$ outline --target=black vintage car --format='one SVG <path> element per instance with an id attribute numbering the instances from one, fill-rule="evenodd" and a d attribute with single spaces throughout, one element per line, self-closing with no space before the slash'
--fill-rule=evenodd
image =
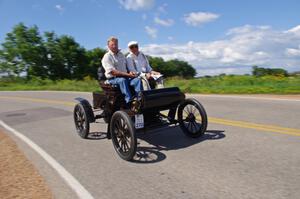
<path id="1" fill-rule="evenodd" d="M 102 119 L 108 124 L 107 131 L 107 138 L 112 140 L 113 146 L 120 157 L 125 160 L 132 160 L 137 151 L 137 138 L 136 134 L 140 131 L 146 131 L 155 128 L 172 125 L 179 125 L 183 132 L 188 136 L 192 138 L 197 138 L 201 136 L 205 133 L 207 126 L 207 115 L 205 109 L 196 99 L 190 98 L 186 98 L 184 94 L 177 87 L 154 89 L 140 92 L 136 101 L 131 104 L 131 107 L 127 107 L 123 96 L 118 87 L 108 84 L 103 73 L 103 68 L 99 72 L 99 84 L 103 91 L 93 92 L 93 101 L 92 106 L 86 99 L 80 98 L 75 98 L 79 103 L 75 105 L 74 112 L 74 120 L 77 133 L 83 138 L 87 138 L 89 133 L 90 125 L 98 119 Z"/>

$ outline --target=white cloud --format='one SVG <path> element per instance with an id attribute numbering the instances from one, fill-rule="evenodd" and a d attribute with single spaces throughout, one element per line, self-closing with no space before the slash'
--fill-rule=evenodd
<path id="1" fill-rule="evenodd" d="M 155 17 L 154 20 L 155 23 L 159 25 L 161 25 L 167 27 L 172 26 L 174 24 L 174 20 L 170 19 L 168 19 L 164 20 L 159 18 L 160 17 Z"/>
<path id="2" fill-rule="evenodd" d="M 121 5 L 123 7 L 127 10 L 133 10 L 135 11 L 139 10 L 143 10 L 152 8 L 155 2 L 154 0 L 119 0 L 119 2 Z"/>
<path id="3" fill-rule="evenodd" d="M 297 26 L 292 28 L 286 31 L 286 32 L 291 33 L 299 34 L 300 32 L 300 25 Z"/>
<path id="4" fill-rule="evenodd" d="M 62 5 L 58 4 L 54 6 L 56 7 L 55 8 L 61 13 L 64 11 L 64 7 Z"/>
<path id="5" fill-rule="evenodd" d="M 245 26 L 233 28 L 228 31 L 227 31 L 226 35 L 242 34 L 244 34 L 248 33 L 253 32 L 253 26 L 249 25 L 243 25 Z M 256 29 L 261 30 L 267 30 L 272 28 L 269 26 L 256 26 Z"/>
<path id="6" fill-rule="evenodd" d="M 168 40 L 173 41 L 175 39 L 171 36 L 168 36 Z"/>
<path id="7" fill-rule="evenodd" d="M 290 57 L 300 57 L 300 44 L 298 48 L 287 48 L 286 51 L 286 55 Z"/>
<path id="8" fill-rule="evenodd" d="M 275 30 L 268 26 L 257 26 L 245 25 L 245 26 L 234 28 L 229 30 L 223 40 L 219 40 L 208 42 L 197 42 L 191 41 L 184 44 L 150 44 L 142 47 L 142 50 L 147 54 L 164 58 L 165 60 L 176 59 L 183 60 L 188 62 L 195 67 L 199 75 L 227 73 L 242 74 L 251 72 L 251 66 L 256 65 L 263 67 L 283 67 L 289 71 L 293 71 L 300 70 L 300 36 L 296 27 L 286 31 Z"/>
<path id="9" fill-rule="evenodd" d="M 183 20 L 184 18 L 185 23 L 192 26 L 200 26 L 206 23 L 211 22 L 219 18 L 219 15 L 214 13 L 206 12 L 192 12 L 188 14 L 185 14 Z"/>
<path id="10" fill-rule="evenodd" d="M 148 35 L 152 38 L 155 39 L 157 36 L 157 29 L 147 26 L 145 26 L 145 30 Z"/>

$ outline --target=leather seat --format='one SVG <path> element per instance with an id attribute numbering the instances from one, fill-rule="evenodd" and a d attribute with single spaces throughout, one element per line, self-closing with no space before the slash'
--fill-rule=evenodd
<path id="1" fill-rule="evenodd" d="M 105 71 L 103 67 L 101 65 L 98 69 L 98 75 L 99 85 L 105 93 L 110 94 L 115 94 L 113 93 L 118 92 L 120 93 L 120 90 L 118 86 L 116 85 L 111 85 L 107 80 L 105 76 Z"/>
<path id="2" fill-rule="evenodd" d="M 120 91 L 119 87 L 116 85 L 109 84 L 107 81 L 103 81 L 101 80 L 100 79 L 99 84 L 103 91 Z"/>

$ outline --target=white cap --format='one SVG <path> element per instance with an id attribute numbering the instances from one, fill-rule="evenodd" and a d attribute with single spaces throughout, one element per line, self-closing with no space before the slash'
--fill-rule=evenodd
<path id="1" fill-rule="evenodd" d="M 132 46 L 133 45 L 138 45 L 138 42 L 136 41 L 131 41 L 128 43 L 128 47 Z"/>

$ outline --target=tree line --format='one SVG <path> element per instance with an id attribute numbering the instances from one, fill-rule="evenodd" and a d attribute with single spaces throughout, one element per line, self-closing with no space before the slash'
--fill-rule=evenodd
<path id="1" fill-rule="evenodd" d="M 300 72 L 288 73 L 288 71 L 282 68 L 267 68 L 255 66 L 252 67 L 251 75 L 256 77 L 271 76 L 278 76 L 282 77 L 295 76 Z M 224 73 L 222 73 L 218 75 L 215 76 L 223 77 L 224 76 L 228 76 Z M 213 76 L 206 76 L 204 77 L 210 78 Z M 244 75 L 248 75 L 250 74 L 246 74 Z M 232 75 L 231 75 L 229 76 L 234 76 Z"/>
<path id="2" fill-rule="evenodd" d="M 97 78 L 97 70 L 101 65 L 101 60 L 106 51 L 106 50 L 99 48 L 88 50 L 75 41 L 73 37 L 66 35 L 58 35 L 54 32 L 45 32 L 41 34 L 37 26 L 29 27 L 21 23 L 15 26 L 14 26 L 11 32 L 7 33 L 5 40 L 1 45 L 0 50 L 0 74 L 12 77 L 19 77 L 21 76 L 29 79 L 33 77 L 38 77 L 44 79 L 58 80 L 63 79 L 82 79 L 88 76 L 95 78 Z M 196 70 L 186 62 L 177 60 L 164 61 L 162 58 L 152 57 L 148 56 L 150 64 L 153 68 L 153 69 L 162 72 L 166 77 L 179 76 L 186 78 L 190 78 L 196 76 Z"/>
<path id="3" fill-rule="evenodd" d="M 289 76 L 288 72 L 285 70 L 281 68 L 266 68 L 255 66 L 253 66 L 252 69 L 252 75 L 258 77 L 270 75 L 273 76 L 282 76 L 286 77 Z"/>

